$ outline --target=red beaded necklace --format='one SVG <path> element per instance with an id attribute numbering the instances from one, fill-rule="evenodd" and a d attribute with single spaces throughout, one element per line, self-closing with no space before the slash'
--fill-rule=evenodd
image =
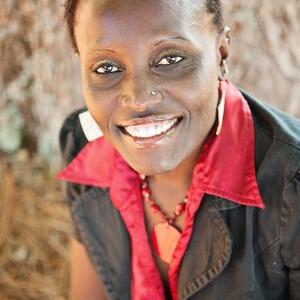
<path id="1" fill-rule="evenodd" d="M 152 230 L 151 235 L 151 240 L 153 247 L 154 251 L 157 255 L 161 259 L 168 264 L 170 264 L 174 250 L 180 237 L 181 233 L 174 225 L 177 218 L 185 211 L 187 200 L 187 196 L 181 203 L 177 204 L 174 211 L 170 217 L 165 213 L 161 209 L 151 196 L 151 192 L 145 175 L 140 175 L 141 181 L 141 187 L 142 195 L 144 202 L 150 206 L 150 210 L 155 214 L 159 215 L 159 216 L 163 221 L 156 224 Z"/>

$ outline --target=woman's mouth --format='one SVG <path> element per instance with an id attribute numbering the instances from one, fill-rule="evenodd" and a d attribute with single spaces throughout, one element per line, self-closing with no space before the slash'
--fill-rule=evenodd
<path id="1" fill-rule="evenodd" d="M 165 133 L 173 127 L 177 121 L 177 119 L 171 119 L 173 120 L 168 120 L 150 123 L 146 124 L 142 124 L 125 126 L 124 128 L 127 133 L 131 136 L 133 137 L 144 138 L 148 138 L 160 135 Z"/>
<path id="2" fill-rule="evenodd" d="M 137 119 L 126 122 L 128 124 L 123 124 L 118 128 L 121 128 L 122 133 L 132 138 L 135 143 L 141 146 L 153 146 L 159 144 L 166 137 L 171 136 L 177 126 L 181 121 L 183 117 L 169 117 L 163 116 L 159 117 L 155 116 L 157 117 L 152 117 Z"/>

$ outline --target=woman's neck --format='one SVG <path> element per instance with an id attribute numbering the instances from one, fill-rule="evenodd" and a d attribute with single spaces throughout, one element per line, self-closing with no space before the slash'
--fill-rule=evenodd
<path id="1" fill-rule="evenodd" d="M 163 191 L 163 190 L 167 191 L 170 190 L 174 192 L 176 191 L 181 195 L 183 191 L 185 195 L 190 185 L 192 180 L 193 172 L 195 165 L 198 159 L 199 153 L 201 148 L 199 148 L 194 151 L 183 161 L 174 170 L 160 174 L 149 176 L 148 180 L 150 185 L 151 189 Z"/>

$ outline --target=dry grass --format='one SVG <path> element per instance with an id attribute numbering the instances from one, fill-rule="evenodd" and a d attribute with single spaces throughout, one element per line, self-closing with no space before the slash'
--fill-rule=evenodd
<path id="1" fill-rule="evenodd" d="M 68 210 L 64 202 L 59 183 L 51 175 L 46 163 L 36 158 L 28 159 L 26 152 L 20 152 L 13 157 L 8 158 L 0 157 L 0 228 L 0 300 L 31 300 L 35 299 L 44 300 L 60 300 L 67 299 L 67 295 L 69 272 L 69 239 L 72 229 Z"/>

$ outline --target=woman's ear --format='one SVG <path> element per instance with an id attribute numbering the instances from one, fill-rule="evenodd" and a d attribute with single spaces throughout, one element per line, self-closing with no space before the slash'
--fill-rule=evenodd
<path id="1" fill-rule="evenodd" d="M 229 55 L 230 44 L 231 40 L 230 35 L 231 29 L 228 27 L 226 25 L 220 34 L 219 38 L 218 51 L 220 62 L 221 65 L 222 61 L 227 59 Z"/>

